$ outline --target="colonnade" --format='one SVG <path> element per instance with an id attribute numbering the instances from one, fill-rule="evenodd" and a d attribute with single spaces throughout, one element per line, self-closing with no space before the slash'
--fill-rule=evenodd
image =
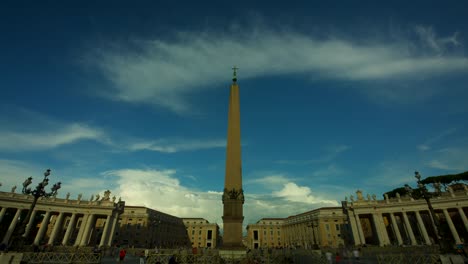
<path id="1" fill-rule="evenodd" d="M 368 218 L 372 224 L 372 235 L 377 237 L 380 246 L 395 244 L 401 245 L 405 244 L 414 245 L 421 244 L 432 245 L 435 240 L 430 236 L 438 236 L 435 232 L 436 228 L 433 221 L 428 227 L 425 223 L 421 214 L 426 214 L 429 218 L 431 213 L 427 210 L 416 210 L 412 211 L 408 210 L 396 211 L 392 210 L 387 212 L 383 210 L 378 212 L 369 212 L 369 210 L 348 210 L 349 223 L 352 231 L 352 235 L 355 245 L 371 244 L 371 241 L 367 241 L 364 233 L 362 217 Z M 464 226 L 458 228 L 464 228 L 468 233 L 468 221 L 462 206 L 455 208 L 444 208 L 436 210 L 442 213 L 447 224 L 455 244 L 463 244 L 458 231 L 454 224 L 448 209 L 455 209 L 462 220 Z M 416 219 L 416 223 L 412 225 L 408 215 L 411 214 Z M 419 234 L 423 241 L 417 241 L 415 233 Z M 390 240 L 389 232 L 391 231 L 395 241 Z M 403 237 L 407 238 L 407 241 L 403 241 Z M 387 227 L 384 222 L 388 223 Z M 431 235 L 428 230 L 432 231 Z"/>
<path id="2" fill-rule="evenodd" d="M 62 244 L 60 245 L 86 246 L 90 244 L 91 237 L 96 228 L 102 228 L 102 234 L 99 243 L 99 247 L 107 246 L 111 246 L 113 235 L 118 224 L 119 212 L 111 209 L 106 212 L 77 212 L 63 211 L 45 210 L 37 209 L 33 211 L 25 229 L 24 237 L 29 238 L 35 225 L 39 227 L 34 237 L 32 244 L 37 245 L 45 243 L 51 245 Z M 20 217 L 27 212 L 28 209 L 2 207 L 0 211 L 0 225 L 5 226 L 9 226 L 5 233 L 0 235 L 1 243 L 8 245 L 11 241 L 14 230 L 20 223 Z M 8 209 L 14 214 L 9 223 L 6 222 L 5 216 Z M 100 218 L 106 219 L 102 227 L 96 227 L 96 222 Z M 35 223 L 38 214 L 44 214 L 41 223 Z M 55 217 L 55 221 L 51 221 L 52 217 Z M 73 244 L 70 243 L 74 240 Z"/>

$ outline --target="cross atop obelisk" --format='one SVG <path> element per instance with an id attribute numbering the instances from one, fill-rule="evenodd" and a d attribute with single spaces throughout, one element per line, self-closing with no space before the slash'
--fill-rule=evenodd
<path id="1" fill-rule="evenodd" d="M 223 240 L 223 248 L 228 248 L 237 249 L 242 247 L 242 232 L 244 196 L 242 186 L 241 146 L 240 135 L 240 116 L 239 93 L 239 88 L 237 82 L 237 72 L 238 68 L 234 65 L 233 82 L 230 88 L 230 95 L 228 119 L 227 145 L 226 150 L 226 164 L 224 193 L 222 197 L 223 205 L 223 227 L 224 231 Z"/>
<path id="2" fill-rule="evenodd" d="M 238 69 L 235 65 L 232 69 L 233 69 L 233 82 L 237 82 L 237 71 L 239 68 Z"/>

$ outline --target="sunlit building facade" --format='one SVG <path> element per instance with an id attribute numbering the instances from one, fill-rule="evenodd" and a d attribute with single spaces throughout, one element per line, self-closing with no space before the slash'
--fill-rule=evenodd
<path id="1" fill-rule="evenodd" d="M 206 219 L 200 218 L 184 218 L 182 219 L 186 229 L 186 233 L 189 237 L 191 246 L 195 248 L 215 248 L 219 246 L 220 240 L 219 226 L 215 223 L 210 223 Z"/>
<path id="2" fill-rule="evenodd" d="M 254 224 L 249 224 L 247 227 L 247 232 L 246 243 L 247 247 L 252 249 L 263 248 L 279 248 L 284 246 L 283 225 L 285 220 L 282 218 L 262 218 Z"/>

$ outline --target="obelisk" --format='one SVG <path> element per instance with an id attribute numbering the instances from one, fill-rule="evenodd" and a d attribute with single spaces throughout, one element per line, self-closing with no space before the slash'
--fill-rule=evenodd
<path id="1" fill-rule="evenodd" d="M 234 67 L 233 81 L 230 88 L 230 93 L 228 119 L 227 141 L 226 154 L 225 186 L 222 198 L 223 204 L 223 227 L 224 231 L 223 238 L 223 249 L 238 249 L 242 248 L 242 238 L 243 210 L 244 196 L 242 186 L 241 146 L 240 133 L 240 116 L 239 93 L 239 87 L 237 83 L 237 76 L 236 72 L 238 68 Z"/>

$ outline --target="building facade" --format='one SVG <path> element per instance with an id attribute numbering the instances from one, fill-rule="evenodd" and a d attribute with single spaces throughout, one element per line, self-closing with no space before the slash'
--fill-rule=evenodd
<path id="1" fill-rule="evenodd" d="M 181 218 L 148 208 L 139 206 L 125 206 L 125 212 L 119 217 L 118 227 L 115 232 L 114 237 L 114 244 L 140 248 L 152 248 L 156 247 L 161 248 L 165 248 L 186 247 L 190 245 L 190 241 L 186 231 L 184 223 Z"/>
<path id="2" fill-rule="evenodd" d="M 285 241 L 285 246 L 289 247 L 311 249 L 321 247 L 339 247 L 344 245 L 346 236 L 348 230 L 346 226 L 345 216 L 341 207 L 324 207 L 286 218 L 283 226 Z"/>
<path id="3" fill-rule="evenodd" d="M 247 228 L 246 246 L 251 249 L 264 248 L 279 248 L 284 246 L 283 225 L 285 219 L 281 218 L 261 218 L 257 223 L 248 225 Z"/>
<path id="4" fill-rule="evenodd" d="M 97 197 L 93 197 L 89 200 L 82 200 L 82 194 L 78 195 L 77 199 L 70 199 L 70 194 L 67 194 L 66 199 L 53 197 L 47 198 L 42 197 L 37 202 L 27 224 L 25 233 L 26 243 L 36 245 L 61 245 L 84 246 L 92 245 L 107 246 L 111 246 L 113 239 L 113 234 L 116 228 L 119 217 L 123 212 L 125 204 L 123 201 L 115 201 L 115 197 L 110 198 L 110 191 L 107 191 L 102 198 Z M 11 244 L 14 230 L 26 216 L 33 201 L 33 197 L 29 195 L 19 194 L 15 192 L 16 188 L 14 186 L 10 192 L 0 192 L 0 235 L 2 242 L 7 245 Z M 98 231 L 95 226 L 98 221 L 102 222 L 101 229 Z"/>
<path id="5" fill-rule="evenodd" d="M 185 226 L 187 235 L 190 240 L 191 247 L 202 248 L 215 248 L 219 246 L 220 239 L 219 226 L 215 223 L 210 223 L 206 219 L 200 218 L 182 218 L 183 222 Z"/>
<path id="6" fill-rule="evenodd" d="M 264 218 L 260 220 L 255 224 L 251 224 L 247 226 L 247 246 L 252 249 L 259 248 L 279 248 L 283 247 L 290 248 L 299 248 L 310 249 L 322 247 L 338 247 L 345 244 L 346 237 L 350 231 L 346 224 L 346 218 L 341 207 L 324 207 L 296 215 L 285 218 Z"/>
<path id="7" fill-rule="evenodd" d="M 352 231 L 350 242 L 355 245 L 365 245 L 365 244 L 382 246 L 391 245 L 433 245 L 438 239 L 437 229 L 439 229 L 443 239 L 447 240 L 452 244 L 463 244 L 468 238 L 468 222 L 466 217 L 468 210 L 468 190 L 467 186 L 463 184 L 461 188 L 448 187 L 446 192 L 442 192 L 440 196 L 431 198 L 430 201 L 440 224 L 438 228 L 433 223 L 427 202 L 423 199 L 414 199 L 409 196 L 402 196 L 398 195 L 394 198 L 390 198 L 386 195 L 384 200 L 377 200 L 375 195 L 368 195 L 365 199 L 361 191 L 356 191 L 356 199 L 350 195 L 350 200 L 346 199 L 342 202 L 344 211 L 347 217 L 347 221 Z"/>

